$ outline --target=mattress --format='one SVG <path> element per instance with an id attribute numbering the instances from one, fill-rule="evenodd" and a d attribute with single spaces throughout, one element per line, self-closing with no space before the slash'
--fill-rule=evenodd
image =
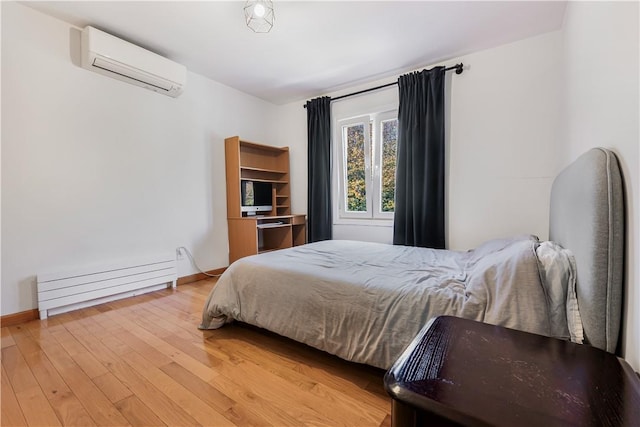
<path id="1" fill-rule="evenodd" d="M 347 360 L 367 364 L 385 369 L 389 368 L 426 322 L 437 315 L 452 315 L 546 335 L 551 335 L 548 294 L 541 280 L 536 250 L 539 243 L 533 235 L 491 240 L 471 251 L 454 251 L 337 240 L 319 242 L 244 258 L 233 263 L 221 277 L 207 299 L 203 312 L 202 329 L 214 329 L 236 320 L 266 329 L 336 355 Z"/>

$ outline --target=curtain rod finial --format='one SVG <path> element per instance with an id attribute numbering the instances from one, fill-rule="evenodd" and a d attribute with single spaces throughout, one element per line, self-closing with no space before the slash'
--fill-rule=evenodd
<path id="1" fill-rule="evenodd" d="M 459 75 L 460 74 L 462 74 L 464 65 L 463 63 L 459 63 L 461 64 L 457 64 L 456 67 L 455 73 Z"/>

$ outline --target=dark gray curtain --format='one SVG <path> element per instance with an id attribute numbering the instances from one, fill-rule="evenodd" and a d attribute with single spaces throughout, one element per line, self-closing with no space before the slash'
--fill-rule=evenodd
<path id="1" fill-rule="evenodd" d="M 332 239 L 332 210 L 331 187 L 331 146 L 330 123 L 330 97 L 320 97 L 307 102 L 306 107 L 307 111 L 308 137 L 308 190 L 307 237 L 309 243 Z"/>
<path id="2" fill-rule="evenodd" d="M 444 87 L 445 75 L 444 66 L 400 76 L 398 80 L 399 95 L 397 157 L 396 174 L 394 228 L 394 244 L 435 248 L 445 248 L 444 211 L 445 205 L 444 178 L 445 158 L 444 131 L 445 127 L 444 108 Z"/>

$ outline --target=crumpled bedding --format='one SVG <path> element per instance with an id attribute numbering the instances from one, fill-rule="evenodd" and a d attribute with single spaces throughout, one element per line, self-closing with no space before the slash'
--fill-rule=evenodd
<path id="1" fill-rule="evenodd" d="M 473 250 L 462 252 L 339 240 L 324 241 L 243 258 L 232 264 L 220 278 L 208 297 L 203 310 L 202 329 L 215 329 L 236 320 L 260 327 L 328 352 L 348 360 L 388 369 L 426 322 L 437 315 L 452 315 L 550 336 L 551 330 L 546 296 L 542 285 L 535 251 L 539 241 L 533 236 L 521 236 L 515 238 L 491 240 Z"/>

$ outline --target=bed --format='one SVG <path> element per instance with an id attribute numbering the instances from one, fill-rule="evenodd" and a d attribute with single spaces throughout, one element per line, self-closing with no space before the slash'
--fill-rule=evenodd
<path id="1" fill-rule="evenodd" d="M 215 329 L 233 321 L 239 321 L 272 331 L 351 361 L 388 369 L 426 322 L 437 315 L 454 315 L 531 332 L 590 344 L 610 352 L 615 352 L 620 326 L 624 231 L 622 180 L 617 160 L 611 151 L 597 147 L 585 153 L 556 177 L 551 190 L 549 242 L 540 242 L 536 236 L 526 235 L 491 240 L 470 251 L 452 251 L 348 241 L 324 241 L 243 258 L 232 264 L 220 278 L 205 302 L 200 329 Z"/>

